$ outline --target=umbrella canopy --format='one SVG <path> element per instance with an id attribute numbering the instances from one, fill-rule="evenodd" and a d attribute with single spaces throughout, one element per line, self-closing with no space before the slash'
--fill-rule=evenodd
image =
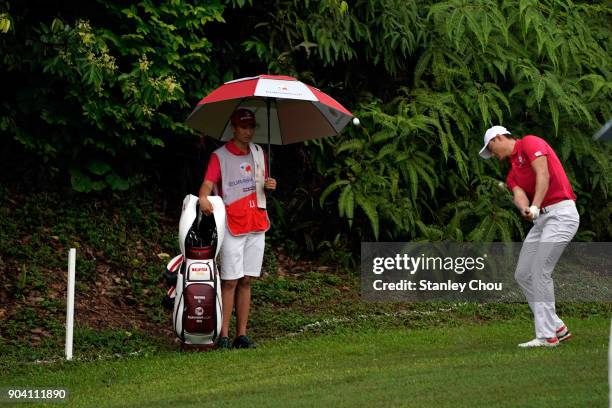
<path id="1" fill-rule="evenodd" d="M 230 121 L 231 114 L 238 108 L 245 108 L 253 111 L 256 117 L 257 127 L 253 142 L 258 143 L 268 143 L 280 145 L 336 135 L 347 125 L 354 115 L 328 95 L 289 76 L 260 75 L 260 76 L 243 78 L 228 82 L 213 91 L 199 102 L 186 121 L 188 125 L 202 132 L 206 135 L 225 141 L 230 140 L 233 136 Z"/>

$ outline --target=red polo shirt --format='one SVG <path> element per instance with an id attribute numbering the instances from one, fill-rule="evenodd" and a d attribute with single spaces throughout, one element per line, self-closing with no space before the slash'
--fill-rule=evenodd
<path id="1" fill-rule="evenodd" d="M 508 187 L 511 191 L 516 186 L 521 187 L 526 193 L 530 201 L 532 201 L 535 193 L 536 176 L 531 164 L 532 161 L 541 156 L 546 156 L 549 174 L 549 187 L 542 203 L 540 207 L 545 207 L 561 201 L 570 199 L 575 201 L 576 197 L 572 189 L 569 181 L 559 159 L 551 147 L 542 139 L 533 135 L 528 135 L 516 141 L 513 151 L 509 158 L 512 167 L 507 176 L 506 182 Z"/>

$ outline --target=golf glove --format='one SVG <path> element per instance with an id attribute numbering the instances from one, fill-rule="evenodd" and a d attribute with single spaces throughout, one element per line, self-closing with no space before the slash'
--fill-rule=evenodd
<path id="1" fill-rule="evenodd" d="M 534 216 L 533 217 L 534 222 L 538 217 L 540 213 L 540 209 L 536 206 L 533 205 L 529 207 L 529 208 L 530 213 Z"/>

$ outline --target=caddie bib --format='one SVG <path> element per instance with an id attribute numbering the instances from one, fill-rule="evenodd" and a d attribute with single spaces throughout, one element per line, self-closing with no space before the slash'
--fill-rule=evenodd
<path id="1" fill-rule="evenodd" d="M 235 155 L 224 146 L 213 152 L 218 156 L 221 172 L 221 193 L 226 209 L 227 226 L 232 235 L 236 236 L 254 232 L 266 232 L 270 226 L 269 218 L 265 209 L 258 208 L 255 175 L 255 163 L 252 152 L 245 155 Z"/>

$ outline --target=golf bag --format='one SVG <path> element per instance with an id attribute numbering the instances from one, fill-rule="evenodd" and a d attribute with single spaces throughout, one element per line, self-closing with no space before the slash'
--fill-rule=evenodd
<path id="1" fill-rule="evenodd" d="M 198 197 L 189 195 L 184 198 L 182 213 L 179 224 L 179 242 L 181 254 L 170 261 L 165 275 L 172 281 L 172 275 L 176 276 L 176 284 L 173 291 L 170 287 L 167 298 L 174 298 L 173 328 L 183 345 L 213 346 L 221 329 L 222 319 L 221 284 L 216 259 L 225 233 L 225 207 L 220 197 L 208 197 L 214 209 L 212 216 L 206 216 L 200 211 Z"/>
<path id="2" fill-rule="evenodd" d="M 176 290 L 177 276 L 183 261 L 183 255 L 179 254 L 171 260 L 168 263 L 162 278 L 167 288 L 166 294 L 162 300 L 162 304 L 165 308 L 169 310 L 174 311 L 174 305 L 176 294 Z"/>

